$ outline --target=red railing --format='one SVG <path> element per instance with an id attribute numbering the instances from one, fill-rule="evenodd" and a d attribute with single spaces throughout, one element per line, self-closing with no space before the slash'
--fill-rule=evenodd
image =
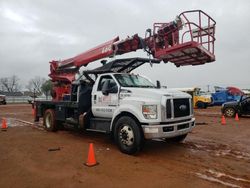
<path id="1" fill-rule="evenodd" d="M 213 19 L 208 15 L 204 12 L 200 10 L 194 10 L 190 11 L 186 11 L 180 14 L 179 16 L 184 22 L 184 29 L 182 31 L 181 43 L 188 42 L 188 38 L 190 42 L 191 41 L 194 41 L 200 44 L 208 51 L 212 54 L 214 54 L 214 48 L 215 36 L 214 38 L 215 32 L 215 27 L 216 23 L 214 19 Z M 196 22 L 192 20 L 196 18 Z M 184 40 L 186 36 L 187 40 Z M 188 28 L 186 30 L 185 27 L 186 27 Z M 185 35 L 189 34 L 189 36 Z"/>
<path id="2" fill-rule="evenodd" d="M 214 49 L 215 35 L 215 28 L 216 22 L 209 16 L 201 10 L 194 10 L 190 11 L 186 11 L 180 14 L 174 21 L 167 23 L 155 23 L 154 26 L 153 35 L 154 39 L 152 45 L 152 50 L 155 58 L 161 59 L 165 62 L 173 62 L 176 66 L 191 65 L 198 65 L 207 63 L 215 61 Z"/>

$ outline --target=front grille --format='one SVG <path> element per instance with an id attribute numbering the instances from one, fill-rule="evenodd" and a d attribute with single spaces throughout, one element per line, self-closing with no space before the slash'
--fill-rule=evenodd
<path id="1" fill-rule="evenodd" d="M 184 98 L 180 99 L 173 99 L 174 111 L 174 116 L 175 118 L 180 117 L 189 116 L 190 114 L 190 103 L 188 98 Z"/>
<path id="2" fill-rule="evenodd" d="M 165 115 L 166 119 L 176 118 L 181 117 L 189 116 L 193 114 L 193 112 L 190 113 L 190 108 L 191 110 L 193 109 L 192 104 L 189 98 L 180 98 L 178 99 L 167 99 L 166 102 L 166 113 Z"/>

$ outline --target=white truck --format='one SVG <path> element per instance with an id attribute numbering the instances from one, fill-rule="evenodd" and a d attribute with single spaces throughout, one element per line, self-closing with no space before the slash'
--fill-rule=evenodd
<path id="1" fill-rule="evenodd" d="M 159 63 L 159 61 L 140 58 L 129 58 L 131 59 L 115 60 L 99 68 L 89 71 L 85 71 L 80 79 L 72 84 L 70 96 L 65 96 L 65 101 L 36 101 L 34 106 L 35 108 L 35 121 L 39 121 L 39 117 L 43 117 L 45 129 L 49 131 L 56 131 L 63 123 L 73 124 L 80 129 L 103 132 L 112 135 L 120 150 L 124 153 L 129 154 L 133 154 L 141 149 L 145 139 L 168 139 L 176 141 L 182 141 L 195 126 L 195 119 L 193 113 L 192 99 L 190 95 L 183 92 L 165 89 L 161 88 L 159 82 L 155 85 L 144 77 L 129 73 L 135 68 L 150 61 L 150 63 Z"/>

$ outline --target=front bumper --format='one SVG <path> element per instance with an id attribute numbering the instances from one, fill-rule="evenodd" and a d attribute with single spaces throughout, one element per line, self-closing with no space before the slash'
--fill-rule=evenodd
<path id="1" fill-rule="evenodd" d="M 185 122 L 177 123 L 158 124 L 150 125 L 143 125 L 142 127 L 144 134 L 145 139 L 149 139 L 164 138 L 169 138 L 178 136 L 186 134 L 190 132 L 195 126 L 195 118 L 193 118 L 190 120 Z"/>

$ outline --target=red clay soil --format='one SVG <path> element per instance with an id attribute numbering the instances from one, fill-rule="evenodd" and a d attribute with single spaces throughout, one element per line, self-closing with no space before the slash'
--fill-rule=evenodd
<path id="1" fill-rule="evenodd" d="M 197 125 L 193 131 L 188 136 L 183 143 L 175 144 L 166 142 L 159 140 L 147 141 L 142 151 L 134 156 L 126 155 L 120 152 L 108 135 L 90 132 L 85 133 L 81 133 L 70 130 L 59 131 L 54 133 L 42 130 L 18 121 L 19 119 L 33 123 L 31 105 L 18 104 L 20 105 L 0 105 L 0 118 L 5 117 L 9 126 L 8 131 L 0 131 L 0 187 L 31 187 L 103 187 L 186 187 L 250 187 L 250 117 L 240 117 L 239 122 L 232 119 L 226 119 L 226 125 L 221 125 L 220 120 L 221 116 L 219 107 L 211 107 L 207 109 L 195 111 Z M 95 157 L 100 164 L 93 167 L 88 167 L 83 164 L 87 161 L 89 143 L 94 143 Z"/>

